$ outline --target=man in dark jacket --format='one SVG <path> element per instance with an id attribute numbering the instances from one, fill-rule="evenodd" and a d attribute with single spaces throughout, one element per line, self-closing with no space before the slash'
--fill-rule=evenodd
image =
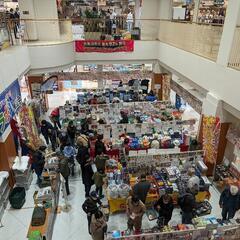
<path id="1" fill-rule="evenodd" d="M 66 192 L 68 196 L 69 195 L 70 195 L 69 185 L 69 181 L 70 169 L 68 165 L 68 160 L 65 156 L 61 155 L 57 156 L 59 157 L 59 170 L 63 177 L 65 181 Z"/>
<path id="2" fill-rule="evenodd" d="M 75 138 L 77 129 L 76 126 L 75 127 L 73 121 L 69 121 L 68 127 L 67 128 L 67 132 L 71 145 L 74 146 L 75 144 Z"/>
<path id="3" fill-rule="evenodd" d="M 94 191 L 90 193 L 90 195 L 85 201 L 82 206 L 83 211 L 87 214 L 88 223 L 88 227 L 89 233 L 91 236 L 90 227 L 90 226 L 93 213 L 94 215 L 98 210 L 99 206 L 103 205 L 99 198 L 96 192 Z"/>
<path id="4" fill-rule="evenodd" d="M 106 153 L 106 149 L 105 145 L 103 141 L 103 135 L 98 135 L 97 140 L 95 144 L 95 152 L 96 156 L 99 155 L 101 155 L 103 153 L 105 154 Z"/>
<path id="5" fill-rule="evenodd" d="M 145 205 L 147 195 L 149 191 L 151 186 L 150 181 L 149 183 L 146 179 L 146 175 L 144 174 L 142 174 L 140 178 L 140 181 L 136 184 L 134 185 L 133 190 L 134 195 L 137 196 Z"/>
<path id="6" fill-rule="evenodd" d="M 189 189 L 187 189 L 186 193 L 182 196 L 179 198 L 178 202 L 180 207 L 182 211 L 182 223 L 185 224 L 192 224 L 192 220 L 194 216 L 193 215 L 193 211 L 195 207 L 196 209 L 196 204 L 194 195 L 193 195 Z"/>
<path id="7" fill-rule="evenodd" d="M 223 220 L 228 220 L 234 218 L 236 212 L 239 208 L 240 201 L 239 190 L 237 186 L 235 186 L 231 185 L 230 187 L 225 189 L 221 194 L 219 202 L 220 207 L 222 208 L 222 214 Z"/>
<path id="8" fill-rule="evenodd" d="M 41 176 L 44 168 L 45 162 L 45 158 L 43 154 L 39 149 L 37 150 L 29 149 L 29 154 L 32 161 L 32 170 L 33 168 L 37 176 L 37 184 L 40 184 L 42 181 Z"/>
<path id="9" fill-rule="evenodd" d="M 172 213 L 174 208 L 173 201 L 171 196 L 167 194 L 166 194 L 162 196 L 161 196 L 159 200 L 155 203 L 154 207 L 159 214 L 159 218 L 163 218 L 164 222 L 163 221 L 164 225 L 168 225 L 168 223 L 171 219 L 172 217 Z"/>
<path id="10" fill-rule="evenodd" d="M 41 123 L 41 132 L 44 137 L 46 141 L 46 144 L 49 145 L 49 138 L 51 141 L 52 132 L 54 129 L 51 123 L 45 120 L 42 120 Z"/>

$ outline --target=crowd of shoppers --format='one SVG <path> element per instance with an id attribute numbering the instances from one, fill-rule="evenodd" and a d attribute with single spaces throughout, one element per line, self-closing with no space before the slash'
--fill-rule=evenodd
<path id="1" fill-rule="evenodd" d="M 101 199 L 104 198 L 103 189 L 106 177 L 106 164 L 109 159 L 103 137 L 103 135 L 99 135 L 89 130 L 88 124 L 88 120 L 82 121 L 81 130 L 78 130 L 73 121 L 69 121 L 68 125 L 65 132 L 61 129 L 61 125 L 59 117 L 59 110 L 50 116 L 52 123 L 42 119 L 40 128 L 47 146 L 51 146 L 53 151 L 57 151 L 57 155 L 59 158 L 59 170 L 65 181 L 65 186 L 67 195 L 71 194 L 69 186 L 69 176 L 75 174 L 75 159 L 80 165 L 82 181 L 85 187 L 85 200 L 82 205 L 82 209 L 86 213 L 88 222 L 88 230 L 93 240 L 103 240 L 107 229 L 107 224 L 102 211 L 102 204 Z M 151 188 L 151 184 L 145 174 L 141 174 L 137 182 L 133 187 L 131 192 L 126 202 L 127 225 L 129 233 L 140 233 L 142 228 L 142 223 L 143 217 L 146 211 L 147 196 Z M 186 187 L 186 192 L 181 193 L 177 203 L 181 210 L 182 220 L 182 224 L 191 224 L 197 208 L 196 196 L 199 190 L 200 180 L 193 168 L 188 169 L 189 180 Z M 238 186 L 231 186 L 223 191 L 220 197 L 219 204 L 222 209 L 222 220 L 228 220 L 234 218 L 236 212 L 240 206 L 240 198 Z M 153 206 L 158 215 L 158 219 L 157 224 L 161 227 L 168 225 L 172 218 L 173 211 L 175 206 L 171 195 L 167 193 L 162 194 Z M 44 152 L 47 147 L 41 147 L 36 150 L 30 149 L 29 153 L 31 158 L 32 167 L 37 175 L 37 183 L 41 184 L 41 177 L 44 166 Z M 92 165 L 94 163 L 96 167 L 96 171 L 94 173 Z"/>

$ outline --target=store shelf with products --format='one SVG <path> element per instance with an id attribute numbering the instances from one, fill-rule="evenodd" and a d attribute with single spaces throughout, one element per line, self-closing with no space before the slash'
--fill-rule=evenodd
<path id="1" fill-rule="evenodd" d="M 198 13 L 197 22 L 201 24 L 206 24 L 223 25 L 225 20 L 227 5 L 228 0 L 201 0 Z"/>
<path id="2" fill-rule="evenodd" d="M 58 158 L 53 155 L 55 154 L 46 154 L 45 165 L 45 169 L 42 175 L 43 179 L 39 190 L 35 192 L 33 197 L 35 206 L 34 211 L 39 208 L 46 215 L 41 224 L 35 224 L 34 212 L 33 212 L 31 223 L 29 227 L 27 235 L 28 239 L 32 239 L 31 237 L 35 234 L 39 234 L 39 239 L 47 240 L 51 240 L 53 232 L 57 211 L 59 199 L 60 191 L 60 186 L 61 184 L 59 170 L 59 162 Z"/>
<path id="3" fill-rule="evenodd" d="M 8 203 L 8 197 L 10 192 L 10 188 L 8 180 L 9 175 L 8 172 L 2 171 L 0 171 L 0 223 L 3 216 L 3 215 Z"/>

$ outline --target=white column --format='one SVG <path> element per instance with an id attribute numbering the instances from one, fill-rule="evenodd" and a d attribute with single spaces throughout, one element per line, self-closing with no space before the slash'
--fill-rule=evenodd
<path id="1" fill-rule="evenodd" d="M 217 63 L 224 66 L 227 66 L 230 55 L 236 27 L 238 22 L 240 10 L 240 1 L 238 0 L 229 0 L 228 3 L 227 11 L 221 40 L 217 59 Z"/>
<path id="2" fill-rule="evenodd" d="M 200 0 L 195 0 L 194 3 L 194 11 L 193 18 L 193 22 L 196 23 L 198 18 L 198 12 L 199 8 Z"/>
<path id="3" fill-rule="evenodd" d="M 25 20 L 25 30 L 26 36 L 24 37 L 30 40 L 50 41 L 52 40 L 56 41 L 60 40 L 60 27 L 58 19 L 57 6 L 56 1 L 50 0 L 19 0 L 19 6 L 21 18 L 23 20 Z"/>
<path id="4" fill-rule="evenodd" d="M 202 113 L 207 116 L 216 116 L 220 117 L 221 121 L 223 118 L 223 111 L 222 100 L 217 96 L 210 92 L 208 92 L 205 99 L 204 98 L 202 109 Z"/>

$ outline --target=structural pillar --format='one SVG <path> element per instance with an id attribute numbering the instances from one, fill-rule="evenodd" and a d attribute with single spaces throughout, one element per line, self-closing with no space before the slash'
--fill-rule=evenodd
<path id="1" fill-rule="evenodd" d="M 224 25 L 220 44 L 219 49 L 217 60 L 217 63 L 223 66 L 227 67 L 228 65 L 230 55 L 234 38 L 236 27 L 238 23 L 240 12 L 240 1 L 233 0 L 229 0 L 228 3 L 225 21 Z"/>
<path id="2" fill-rule="evenodd" d="M 215 170 L 215 166 L 221 164 L 223 160 L 224 156 L 225 150 L 227 143 L 226 135 L 229 128 L 230 124 L 229 122 L 224 122 L 223 113 L 223 109 L 222 102 L 218 97 L 211 93 L 208 93 L 203 103 L 203 110 L 200 124 L 199 141 L 203 144 L 207 144 L 205 143 L 204 143 L 203 134 L 203 122 L 202 120 L 204 116 L 208 116 L 219 117 L 220 119 L 220 125 L 219 142 L 217 148 L 217 154 L 216 158 L 215 163 L 205 162 L 208 167 L 208 171 L 206 175 L 211 176 L 213 175 Z"/>

